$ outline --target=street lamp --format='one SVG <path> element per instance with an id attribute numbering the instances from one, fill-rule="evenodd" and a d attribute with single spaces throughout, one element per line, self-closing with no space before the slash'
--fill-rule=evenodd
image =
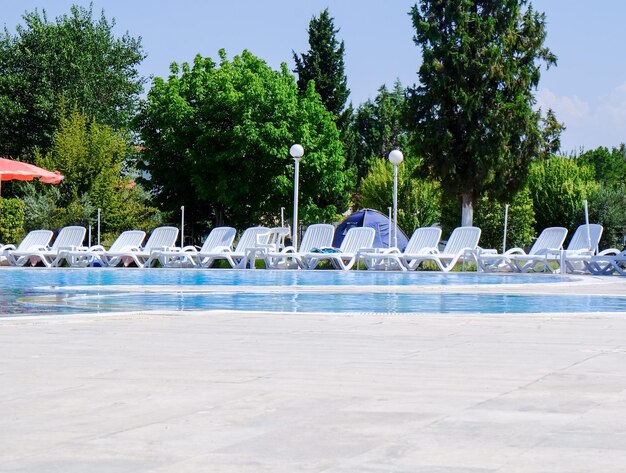
<path id="1" fill-rule="evenodd" d="M 403 153 L 399 150 L 393 150 L 389 153 L 388 160 L 393 164 L 394 168 L 394 176 L 393 199 L 393 225 L 394 223 L 393 232 L 393 237 L 394 247 L 397 247 L 398 242 L 397 239 L 397 196 L 398 166 L 403 160 Z"/>
<path id="2" fill-rule="evenodd" d="M 292 237 L 292 243 L 293 247 L 297 250 L 297 235 L 298 213 L 298 197 L 299 175 L 299 166 L 300 160 L 304 153 L 303 147 L 299 144 L 295 144 L 291 146 L 290 151 L 289 151 L 294 160 L 295 165 L 294 176 L 294 207 L 293 214 Z"/>

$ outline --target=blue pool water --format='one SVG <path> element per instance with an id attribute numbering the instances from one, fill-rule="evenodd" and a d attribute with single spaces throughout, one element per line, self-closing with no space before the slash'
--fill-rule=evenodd
<path id="1" fill-rule="evenodd" d="M 549 295 L 469 294 L 454 292 L 454 286 L 478 285 L 545 284 L 571 281 L 565 277 L 549 275 L 536 275 L 420 272 L 403 273 L 359 271 L 344 272 L 333 271 L 200 270 L 80 269 L 0 268 L 0 315 L 5 317 L 27 313 L 101 312 L 157 309 L 178 311 L 193 310 L 225 310 L 297 312 L 404 313 L 494 312 L 499 313 L 575 312 L 601 312 L 626 311 L 626 298 L 576 295 Z M 421 290 L 420 286 L 446 286 L 446 293 L 437 293 Z M 376 286 L 379 293 L 367 289 Z M 406 287 L 415 287 L 415 291 L 406 291 Z M 389 289 L 380 292 L 381 286 Z"/>

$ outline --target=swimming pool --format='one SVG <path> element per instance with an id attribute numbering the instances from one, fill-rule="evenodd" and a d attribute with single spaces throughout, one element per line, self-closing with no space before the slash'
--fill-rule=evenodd
<path id="1" fill-rule="evenodd" d="M 542 295 L 538 294 L 484 293 L 485 286 L 495 290 L 520 285 L 569 283 L 577 279 L 564 276 L 538 275 L 420 272 L 401 273 L 362 271 L 304 271 L 156 269 L 110 269 L 102 268 L 79 269 L 0 268 L 0 318 L 30 314 L 83 313 L 159 310 L 184 311 L 198 310 L 219 311 L 232 310 L 298 313 L 305 312 L 415 314 L 424 313 L 459 313 L 626 312 L 626 298 L 583 295 Z"/>

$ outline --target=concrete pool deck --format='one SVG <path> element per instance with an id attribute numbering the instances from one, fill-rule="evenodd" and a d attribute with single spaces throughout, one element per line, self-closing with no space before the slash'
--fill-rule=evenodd
<path id="1" fill-rule="evenodd" d="M 19 318 L 0 319 L 0 472 L 127 473 L 201 472 L 448 473 L 623 473 L 626 469 L 626 314 L 448 315 L 365 315 L 237 313 L 156 313 Z M 626 278 L 589 278 L 588 283 L 531 290 L 614 295 L 626 294 Z M 531 291 L 518 287 L 515 292 Z"/>

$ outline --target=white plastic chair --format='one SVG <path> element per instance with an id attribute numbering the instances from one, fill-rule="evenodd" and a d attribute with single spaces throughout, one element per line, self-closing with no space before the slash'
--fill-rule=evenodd
<path id="1" fill-rule="evenodd" d="M 305 268 L 304 264 L 302 260 L 302 256 L 317 248 L 331 247 L 334 233 L 334 227 L 329 224 L 314 224 L 307 227 L 300 245 L 299 252 L 295 247 L 291 246 L 286 247 L 280 251 L 268 251 L 265 256 L 266 267 L 274 269 L 284 269 Z"/>
<path id="2" fill-rule="evenodd" d="M 82 246 L 86 231 L 85 227 L 79 226 L 69 226 L 61 229 L 51 247 L 30 248 L 23 251 L 14 250 L 7 253 L 10 264 L 21 266 L 28 264 L 35 266 L 38 262 L 41 262 L 47 267 L 57 266 L 57 259 L 60 251 L 70 249 L 75 249 Z"/>
<path id="3" fill-rule="evenodd" d="M 230 248 L 219 248 L 213 251 L 205 252 L 199 252 L 197 256 L 198 266 L 206 268 L 211 267 L 217 260 L 225 260 L 233 268 L 244 268 L 247 263 L 248 251 L 257 247 L 257 245 L 267 245 L 270 234 L 270 228 L 259 226 L 257 227 L 250 227 L 243 232 L 234 250 Z"/>
<path id="4" fill-rule="evenodd" d="M 25 236 L 17 247 L 12 244 L 7 244 L 2 247 L 2 255 L 6 257 L 10 264 L 20 266 L 22 265 L 27 261 L 21 262 L 19 258 L 26 258 L 26 256 L 19 256 L 22 255 L 29 254 L 37 250 L 45 251 L 47 248 L 53 236 L 53 232 L 49 230 L 35 230 L 30 232 Z"/>
<path id="5" fill-rule="evenodd" d="M 548 227 L 543 230 L 532 245 L 528 253 L 521 248 L 517 247 L 507 250 L 503 253 L 499 254 L 494 250 L 478 250 L 476 254 L 476 261 L 478 270 L 488 272 L 502 270 L 515 271 L 517 272 L 531 269 L 531 261 L 535 260 L 540 261 L 542 256 L 550 252 L 560 251 L 568 231 L 565 227 Z"/>
<path id="6" fill-rule="evenodd" d="M 328 260 L 335 269 L 348 270 L 352 268 L 356 262 L 358 251 L 364 248 L 371 248 L 374 242 L 375 236 L 375 229 L 368 227 L 352 227 L 347 232 L 338 250 L 321 248 L 319 252 L 309 252 L 302 255 L 301 260 L 306 269 L 315 269 L 321 261 Z M 328 250 L 333 252 L 323 252 Z"/>
<path id="7" fill-rule="evenodd" d="M 437 249 L 422 255 L 414 255 L 412 256 L 410 269 L 416 270 L 424 261 L 433 261 L 441 271 L 448 272 L 459 262 L 465 262 L 469 260 L 473 260 L 473 255 L 477 248 L 481 233 L 481 229 L 477 227 L 467 226 L 455 228 L 451 234 L 442 252 Z"/>
<path id="8" fill-rule="evenodd" d="M 62 251 L 59 254 L 59 259 L 65 259 L 71 267 L 107 266 L 109 259 L 118 254 L 134 251 L 140 251 L 141 245 L 145 238 L 145 232 L 140 230 L 129 230 L 121 233 L 116 239 L 107 251 L 102 245 L 95 245 L 88 248 Z"/>
<path id="9" fill-rule="evenodd" d="M 169 226 L 156 227 L 152 232 L 144 247 L 135 247 L 114 251 L 110 250 L 103 255 L 103 260 L 106 266 L 129 265 L 132 261 L 138 267 L 149 267 L 147 263 L 151 256 L 152 252 L 170 249 L 174 247 L 179 232 L 178 228 Z"/>
<path id="10" fill-rule="evenodd" d="M 152 253 L 151 259 L 158 259 L 164 267 L 193 267 L 199 265 L 199 255 L 217 252 L 231 249 L 236 233 L 236 229 L 232 227 L 217 227 L 212 229 L 199 251 L 195 246 L 186 246 L 182 248 L 175 248 L 167 250 L 157 250 Z"/>
<path id="11" fill-rule="evenodd" d="M 382 270 L 400 270 L 405 271 L 415 269 L 416 258 L 425 254 L 433 253 L 438 247 L 441 235 L 441 229 L 437 227 L 422 227 L 416 229 L 407 244 L 403 252 L 397 248 L 365 249 L 359 251 L 358 260 L 363 262 L 367 269 Z"/>

